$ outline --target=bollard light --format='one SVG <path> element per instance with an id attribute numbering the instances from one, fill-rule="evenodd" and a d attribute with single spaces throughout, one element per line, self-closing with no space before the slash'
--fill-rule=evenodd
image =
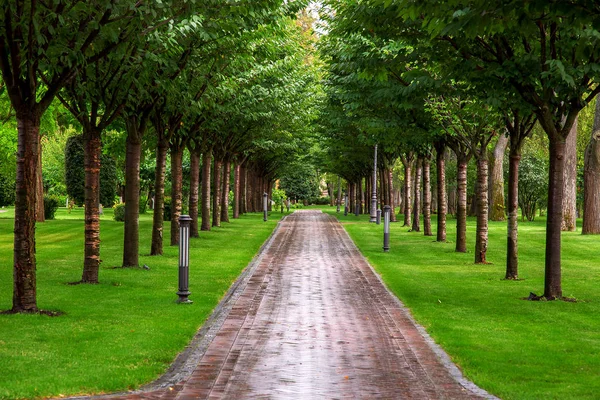
<path id="1" fill-rule="evenodd" d="M 346 192 L 344 195 L 344 216 L 347 216 L 348 214 L 348 196 Z"/>
<path id="2" fill-rule="evenodd" d="M 290 211 L 290 199 L 288 198 L 286 202 L 287 213 L 288 212 Z"/>
<path id="3" fill-rule="evenodd" d="M 384 232 L 383 251 L 385 252 L 389 252 L 390 246 L 390 216 L 391 208 L 389 205 L 385 205 L 384 208 Z"/>
<path id="4" fill-rule="evenodd" d="M 338 198 L 337 200 L 336 203 L 337 201 L 336 213 L 339 213 L 340 211 L 340 201 Z"/>
<path id="5" fill-rule="evenodd" d="M 381 222 L 381 216 L 382 212 L 381 209 L 377 209 L 376 212 L 376 223 L 378 226 Z"/>
<path id="6" fill-rule="evenodd" d="M 265 221 L 266 222 L 268 220 L 267 215 L 267 206 L 268 194 L 265 192 L 263 195 L 263 221 Z"/>
<path id="7" fill-rule="evenodd" d="M 193 302 L 187 298 L 191 294 L 189 290 L 189 234 L 192 218 L 188 215 L 181 215 L 179 219 L 180 227 L 179 254 L 179 290 L 176 294 L 179 296 L 178 303 L 189 304 Z"/>
<path id="8" fill-rule="evenodd" d="M 355 212 L 354 212 L 357 217 L 360 215 L 360 210 L 361 206 L 360 203 L 356 202 L 358 203 L 355 206 Z"/>

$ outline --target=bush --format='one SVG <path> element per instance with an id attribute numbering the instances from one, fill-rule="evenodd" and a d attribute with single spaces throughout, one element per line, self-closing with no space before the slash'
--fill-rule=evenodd
<path id="1" fill-rule="evenodd" d="M 317 197 L 319 198 L 315 198 L 311 199 L 311 204 L 320 205 L 329 205 L 330 203 L 330 197 Z"/>
<path id="2" fill-rule="evenodd" d="M 10 179 L 0 174 L 0 206 L 6 206 L 13 205 L 15 200 L 15 184 L 14 179 Z"/>
<path id="3" fill-rule="evenodd" d="M 114 214 L 113 218 L 115 221 L 119 221 L 124 222 L 125 220 L 125 205 L 124 203 L 120 203 L 113 206 L 114 210 Z"/>
<path id="4" fill-rule="evenodd" d="M 166 197 L 165 195 L 164 202 L 164 210 L 163 215 L 164 221 L 170 221 L 171 219 L 171 197 Z"/>
<path id="5" fill-rule="evenodd" d="M 139 206 L 138 208 L 139 214 L 145 214 L 147 210 L 148 202 L 148 201 L 147 197 L 144 196 L 140 196 L 139 201 Z"/>
<path id="6" fill-rule="evenodd" d="M 58 208 L 60 203 L 60 199 L 56 196 L 44 196 L 44 207 L 45 219 L 50 220 L 51 220 L 55 219 L 55 215 L 56 211 Z"/>
<path id="7" fill-rule="evenodd" d="M 302 209 L 304 207 L 302 203 L 298 202 L 295 203 L 290 205 L 290 208 L 297 209 Z"/>

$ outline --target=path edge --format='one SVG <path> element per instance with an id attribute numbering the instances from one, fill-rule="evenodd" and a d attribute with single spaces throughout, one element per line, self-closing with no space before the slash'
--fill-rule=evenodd
<path id="1" fill-rule="evenodd" d="M 424 327 L 415 320 L 410 309 L 392 292 L 380 275 L 374 268 L 367 259 L 346 230 L 343 223 L 335 216 L 327 213 L 332 219 L 339 223 L 346 235 L 356 248 L 362 259 L 369 267 L 373 273 L 400 308 L 406 316 L 417 329 L 419 333 L 455 381 L 467 390 L 474 394 L 490 400 L 502 400 L 491 394 L 466 378 L 462 372 L 442 347 L 433 340 Z"/>

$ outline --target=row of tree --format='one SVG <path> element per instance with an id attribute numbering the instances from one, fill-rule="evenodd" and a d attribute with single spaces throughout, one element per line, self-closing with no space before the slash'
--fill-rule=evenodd
<path id="1" fill-rule="evenodd" d="M 140 167 L 144 149 L 155 148 L 154 214 L 151 255 L 162 254 L 165 175 L 169 159 L 171 178 L 171 245 L 178 242 L 178 218 L 182 211 L 182 164 L 185 157 L 190 159 L 189 213 L 195 218 L 194 235 L 200 219 L 200 229 L 208 229 L 228 220 L 227 206 L 230 189 L 230 174 L 234 175 L 234 218 L 241 212 L 257 210 L 263 192 L 269 190 L 282 167 L 297 154 L 305 154 L 303 139 L 309 129 L 319 95 L 318 74 L 310 61 L 311 37 L 292 19 L 303 6 L 300 1 L 204 1 L 120 2 L 112 0 L 89 2 L 74 0 L 57 2 L 10 2 L 4 6 L 4 16 L 0 23 L 0 67 L 5 91 L 16 122 L 17 140 L 15 183 L 14 273 L 13 312 L 37 312 L 36 290 L 35 223 L 43 219 L 40 129 L 46 111 L 59 102 L 74 116 L 82 131 L 80 142 L 83 147 L 85 226 L 85 250 L 81 283 L 97 283 L 100 264 L 100 236 L 99 207 L 102 143 L 107 131 L 123 132 L 125 225 L 123 267 L 137 266 L 139 249 L 138 219 L 140 196 Z"/>
<path id="2" fill-rule="evenodd" d="M 490 153 L 502 160 L 501 154 L 489 151 L 492 141 L 501 149 L 505 144 L 496 138 L 506 136 L 509 152 L 508 196 L 507 201 L 508 231 L 506 279 L 518 279 L 518 239 L 517 235 L 519 164 L 524 143 L 536 125 L 546 133 L 549 155 L 547 230 L 544 299 L 562 298 L 560 258 L 561 227 L 574 227 L 575 206 L 565 202 L 565 187 L 575 190 L 576 172 L 573 160 L 577 116 L 600 92 L 600 47 L 596 38 L 600 10 L 594 2 L 575 1 L 568 4 L 548 2 L 494 2 L 474 0 L 460 3 L 440 3 L 436 1 L 374 0 L 359 2 L 348 0 L 326 1 L 325 12 L 328 34 L 321 43 L 321 53 L 328 66 L 326 85 L 328 104 L 323 116 L 323 132 L 329 148 L 331 168 L 352 184 L 368 176 L 373 144 L 378 144 L 383 155 L 379 167 L 384 177 L 395 160 L 400 158 L 404 166 L 404 200 L 405 224 L 409 222 L 411 204 L 415 203 L 413 221 L 418 217 L 418 194 L 410 186 L 413 167 L 422 170 L 423 181 L 429 181 L 429 163 L 436 153 L 438 240 L 445 240 L 446 197 L 444 165 L 447 147 L 453 151 L 457 164 L 457 228 L 456 251 L 466 252 L 467 172 L 469 161 L 474 158 L 477 166 L 476 199 L 477 218 L 475 262 L 486 263 L 487 227 L 490 211 L 489 200 L 497 188 L 488 189 Z M 597 197 L 600 191 L 597 175 L 597 135 L 593 135 L 586 151 L 583 233 L 600 233 Z M 381 187 L 391 187 L 391 181 L 383 179 Z M 570 212 L 563 214 L 563 204 Z M 423 195 L 428 204 L 429 193 Z M 416 189 L 421 175 L 417 174 Z"/>

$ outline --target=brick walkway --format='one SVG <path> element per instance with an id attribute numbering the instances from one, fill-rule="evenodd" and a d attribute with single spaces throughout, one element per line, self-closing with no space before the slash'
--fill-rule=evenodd
<path id="1" fill-rule="evenodd" d="M 223 324 L 190 376 L 182 382 L 156 391 L 110 397 L 133 399 L 232 399 L 255 398 L 273 399 L 354 398 L 418 399 L 467 399 L 492 397 L 460 377 L 455 366 L 448 365 L 448 361 L 415 324 L 405 309 L 387 290 L 359 252 L 341 226 L 334 218 L 316 211 L 301 211 L 288 216 L 281 224 L 273 239 Z"/>

